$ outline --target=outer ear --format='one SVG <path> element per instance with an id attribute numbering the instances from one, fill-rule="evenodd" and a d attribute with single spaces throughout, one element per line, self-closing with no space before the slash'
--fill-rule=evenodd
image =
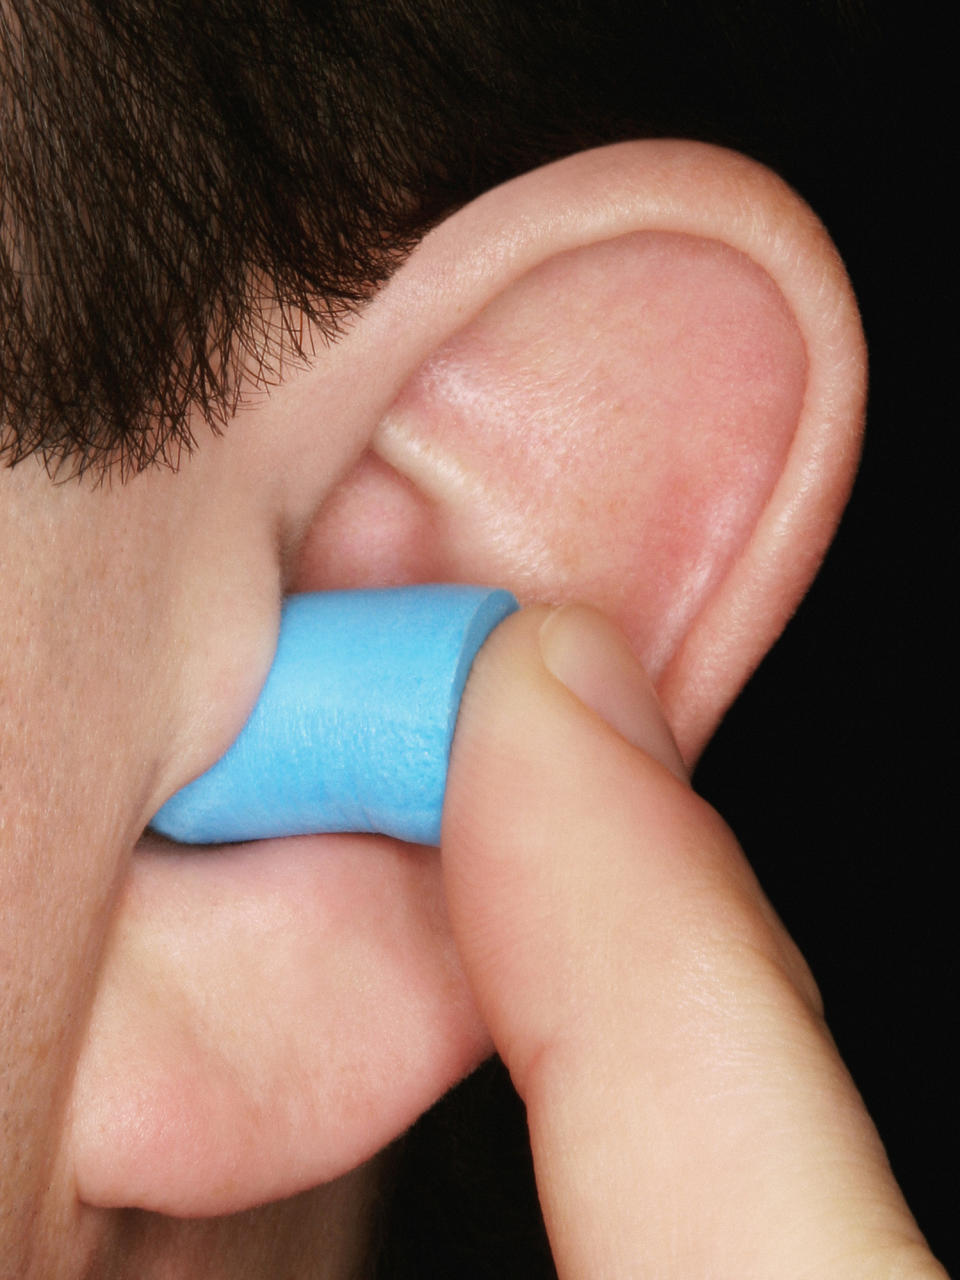
<path id="1" fill-rule="evenodd" d="M 529 231 L 529 201 L 539 197 L 548 232 L 537 231 L 538 260 L 513 273 L 486 307 L 426 357 L 383 418 L 368 452 L 322 510 L 303 548 L 297 585 L 313 588 L 417 580 L 479 580 L 511 586 L 526 601 L 586 600 L 618 619 L 655 677 L 684 753 L 691 762 L 798 602 L 826 549 L 852 481 L 862 421 L 865 359 L 856 309 L 833 245 L 805 205 L 770 173 L 736 155 L 684 142 L 636 143 L 574 158 L 486 198 L 509 227 Z M 444 227 L 445 241 L 469 244 L 478 233 L 476 208 Z"/>
<path id="2" fill-rule="evenodd" d="M 491 580 L 528 598 L 589 601 L 619 618 L 654 671 L 683 751 L 691 759 L 795 606 L 825 550 L 855 470 L 864 392 L 864 352 L 855 304 L 829 238 L 804 204 L 774 176 L 744 158 L 701 145 L 655 140 L 578 155 L 490 192 L 430 234 L 347 336 L 300 382 L 231 430 L 227 448 L 266 437 L 285 464 L 284 502 L 303 511 L 305 532 L 289 585 L 298 590 L 421 579 Z M 389 842 L 322 838 L 196 858 L 139 850 L 119 905 L 73 1100 L 73 1151 L 81 1197 L 97 1205 L 131 1204 L 186 1216 L 230 1212 L 337 1177 L 385 1145 L 480 1058 L 488 1045 L 448 936 L 436 857 Z M 348 441 L 325 495 L 304 479 L 321 421 Z"/>

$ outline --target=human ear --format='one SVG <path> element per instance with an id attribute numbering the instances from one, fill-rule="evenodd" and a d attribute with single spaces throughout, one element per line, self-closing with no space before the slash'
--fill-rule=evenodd
<path id="1" fill-rule="evenodd" d="M 293 591 L 429 580 L 493 582 L 528 600 L 584 600 L 614 615 L 652 671 L 684 755 L 691 761 L 804 592 L 829 541 L 853 477 L 862 415 L 865 359 L 855 304 L 829 238 L 804 204 L 773 175 L 742 157 L 693 143 L 660 141 L 626 144 L 569 158 L 486 194 L 429 235 L 308 387 L 320 413 L 332 382 L 356 389 L 351 430 L 361 443 L 316 503 L 286 577 Z M 436 858 L 396 842 L 347 837 L 192 855 L 144 848 L 134 859 L 111 938 L 73 1100 L 73 1147 L 81 1196 L 96 1205 L 130 1204 L 182 1215 L 224 1214 L 343 1174 L 388 1142 L 485 1053 L 488 1045 L 448 937 Z M 304 438 L 289 427 L 288 454 L 293 492 Z"/>
<path id="2" fill-rule="evenodd" d="M 653 673 L 688 761 L 698 754 L 723 712 L 789 617 L 817 567 L 844 504 L 857 458 L 864 394 L 864 353 L 856 310 L 832 245 L 810 211 L 770 173 L 732 154 L 689 144 L 655 142 L 606 149 L 543 172 L 545 210 L 563 226 L 539 261 L 526 268 L 422 363 L 378 425 L 367 452 L 322 510 L 303 546 L 297 585 L 329 587 L 425 580 L 504 582 L 526 601 L 586 600 L 616 617 Z M 593 224 L 574 237 L 566 223 L 571 197 L 567 183 L 583 185 Z"/>

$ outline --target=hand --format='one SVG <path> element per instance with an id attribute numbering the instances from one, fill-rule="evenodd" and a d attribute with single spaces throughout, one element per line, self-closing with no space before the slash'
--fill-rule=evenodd
<path id="1" fill-rule="evenodd" d="M 617 630 L 590 609 L 526 610 L 501 625 L 481 653 L 468 685 L 455 738 L 444 819 L 443 860 L 454 935 L 481 1011 L 526 1108 L 541 1204 L 559 1275 L 577 1280 L 719 1277 L 742 1279 L 942 1277 L 893 1179 L 880 1141 L 824 1024 L 817 989 L 800 955 L 762 893 L 731 831 L 693 791 L 649 681 Z"/>

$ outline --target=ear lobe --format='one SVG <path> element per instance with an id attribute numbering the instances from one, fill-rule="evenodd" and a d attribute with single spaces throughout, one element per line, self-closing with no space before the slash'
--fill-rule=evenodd
<path id="1" fill-rule="evenodd" d="M 643 169 L 651 145 L 661 165 L 665 146 L 687 161 L 680 193 L 692 201 L 648 214 L 653 230 L 636 230 L 636 208 L 616 236 L 605 222 L 575 248 L 565 247 L 508 282 L 472 321 L 437 346 L 411 376 L 375 432 L 369 451 L 324 506 L 303 547 L 298 586 L 319 588 L 421 580 L 485 581 L 509 586 L 525 601 L 585 600 L 617 619 L 656 678 L 688 761 L 694 758 L 804 592 L 833 531 L 850 483 L 862 410 L 863 360 L 857 313 L 829 241 L 799 199 L 747 160 L 676 142 L 614 149 L 628 169 Z M 732 200 L 734 176 L 747 178 Z M 691 181 L 691 151 L 701 164 Z"/>

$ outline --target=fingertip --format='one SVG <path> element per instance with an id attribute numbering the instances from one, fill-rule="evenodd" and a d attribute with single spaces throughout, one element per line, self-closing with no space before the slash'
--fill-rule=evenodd
<path id="1" fill-rule="evenodd" d="M 689 782 L 688 773 L 652 682 L 622 632 L 597 611 L 583 605 L 567 605 L 551 612 L 540 626 L 539 641 L 543 662 L 552 675 L 631 744 L 651 755 L 683 781 Z"/>

